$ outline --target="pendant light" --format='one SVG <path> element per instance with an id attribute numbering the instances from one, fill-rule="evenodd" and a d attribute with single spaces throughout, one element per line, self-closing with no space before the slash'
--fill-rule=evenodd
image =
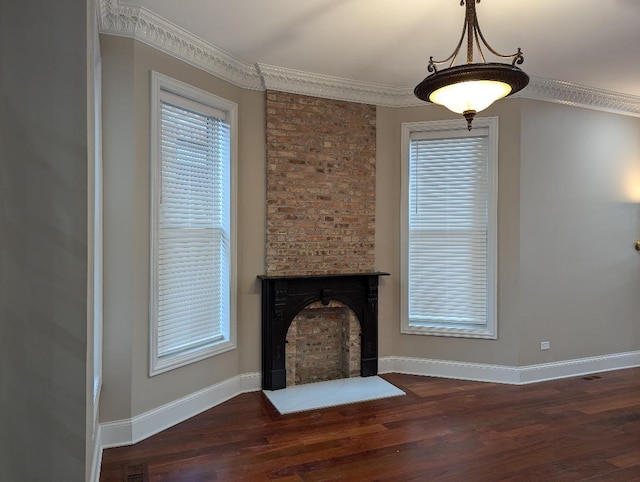
<path id="1" fill-rule="evenodd" d="M 419 99 L 445 106 L 450 110 L 463 115 L 467 121 L 468 129 L 471 130 L 472 121 L 476 113 L 489 107 L 494 101 L 517 92 L 525 87 L 529 81 L 528 75 L 517 66 L 523 63 L 524 59 L 520 48 L 513 55 L 503 55 L 495 51 L 486 41 L 480 29 L 476 14 L 476 4 L 481 0 L 460 0 L 460 6 L 466 5 L 465 19 L 461 38 L 453 53 L 446 59 L 437 61 L 430 57 L 428 71 L 433 72 L 415 87 L 414 93 Z M 511 59 L 511 64 L 499 63 L 487 63 L 482 50 L 482 44 L 497 57 L 504 59 Z M 466 34 L 467 40 L 467 64 L 454 66 L 454 65 Z M 482 62 L 474 64 L 474 38 Z M 439 71 L 436 66 L 450 62 L 449 67 Z"/>

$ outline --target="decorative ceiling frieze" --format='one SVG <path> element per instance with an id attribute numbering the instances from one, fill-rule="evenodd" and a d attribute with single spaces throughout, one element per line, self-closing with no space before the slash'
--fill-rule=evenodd
<path id="1" fill-rule="evenodd" d="M 546 101 L 625 115 L 640 117 L 640 97 L 588 87 L 557 80 L 536 77 L 532 77 L 529 85 L 522 91 L 512 96 L 530 99 Z"/>
<path id="2" fill-rule="evenodd" d="M 131 6 L 121 4 L 116 0 L 96 0 L 98 5 L 100 33 L 133 38 L 140 41 L 214 75 L 243 88 L 257 90 L 263 90 L 262 82 L 254 65 L 244 62 L 213 46 L 198 37 L 157 15 L 143 7 Z"/>
<path id="3" fill-rule="evenodd" d="M 353 102 L 392 107 L 401 107 L 425 104 L 416 98 L 410 88 L 400 88 L 392 86 L 352 80 L 300 71 L 274 66 L 262 64 L 257 64 L 257 70 L 262 79 L 265 89 L 280 91 Z"/>
<path id="4" fill-rule="evenodd" d="M 104 34 L 128 37 L 138 40 L 242 88 L 256 90 L 268 89 L 339 100 L 389 107 L 421 106 L 426 104 L 414 96 L 412 87 L 400 87 L 353 80 L 306 72 L 263 64 L 250 64 L 238 59 L 143 7 L 122 4 L 117 0 L 97 0 L 100 32 Z M 545 101 L 632 116 L 640 117 L 640 97 L 612 92 L 551 79 L 532 77 L 529 85 L 513 97 Z"/>

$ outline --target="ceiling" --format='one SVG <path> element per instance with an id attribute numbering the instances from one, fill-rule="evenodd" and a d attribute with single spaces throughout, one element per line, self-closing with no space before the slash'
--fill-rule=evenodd
<path id="1" fill-rule="evenodd" d="M 456 0 L 121 0 L 120 4 L 142 7 L 197 36 L 234 57 L 251 64 L 259 63 L 307 72 L 400 87 L 414 86 L 427 75 L 426 66 L 430 56 L 439 59 L 448 57 L 458 41 L 463 26 L 464 10 Z M 532 76 L 561 81 L 640 97 L 640 0 L 483 0 L 477 7 L 479 24 L 488 43 L 501 54 L 512 54 L 521 46 L 525 58 L 522 68 Z"/>

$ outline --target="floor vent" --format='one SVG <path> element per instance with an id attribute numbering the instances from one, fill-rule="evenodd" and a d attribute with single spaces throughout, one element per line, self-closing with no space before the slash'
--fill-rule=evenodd
<path id="1" fill-rule="evenodd" d="M 142 464 L 127 466 L 124 468 L 122 480 L 124 482 L 148 482 L 148 472 L 146 466 Z"/>

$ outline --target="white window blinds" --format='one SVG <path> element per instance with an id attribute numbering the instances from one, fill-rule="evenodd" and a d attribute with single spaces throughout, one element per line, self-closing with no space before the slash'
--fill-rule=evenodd
<path id="1" fill-rule="evenodd" d="M 154 264 L 152 319 L 155 336 L 153 340 L 155 357 L 152 361 L 152 374 L 207 356 L 215 345 L 229 340 L 230 300 L 231 233 L 230 125 L 225 119 L 224 112 L 160 90 L 159 97 L 159 139 L 156 157 L 155 189 Z"/>
<path id="2" fill-rule="evenodd" d="M 470 134 L 462 131 L 411 132 L 409 140 L 408 221 L 408 320 L 410 326 L 430 326 L 473 331 L 477 327 L 481 332 L 488 325 L 490 284 L 489 222 L 490 198 L 489 144 L 488 129 L 475 127 Z"/>
<path id="3" fill-rule="evenodd" d="M 161 197 L 159 214 L 158 264 L 158 357 L 199 347 L 221 339 L 228 316 L 228 282 L 227 269 L 229 253 L 228 167 L 229 163 L 229 126 L 221 119 L 194 112 L 163 101 L 161 119 L 161 160 Z"/>

